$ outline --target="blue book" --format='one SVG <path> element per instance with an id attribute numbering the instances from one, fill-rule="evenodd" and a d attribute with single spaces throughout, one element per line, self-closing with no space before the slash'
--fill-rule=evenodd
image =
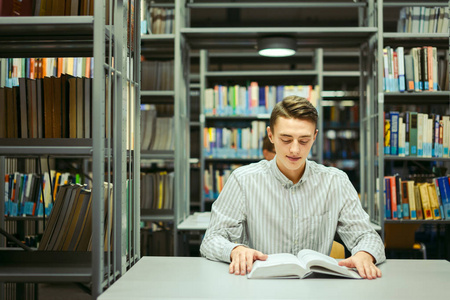
<path id="1" fill-rule="evenodd" d="M 276 95 L 276 103 L 281 102 L 283 99 L 284 91 L 284 87 L 283 85 L 279 85 L 277 86 Z"/>
<path id="2" fill-rule="evenodd" d="M 450 220 L 450 184 L 448 178 L 449 177 L 444 176 L 443 177 L 439 177 L 437 178 L 440 192 L 444 214 L 441 216 L 447 220 Z"/>
<path id="3" fill-rule="evenodd" d="M 391 219 L 391 195 L 390 180 L 389 178 L 385 178 L 384 190 L 385 196 L 385 219 Z"/>
<path id="4" fill-rule="evenodd" d="M 397 111 L 391 111 L 390 114 L 390 126 L 391 130 L 390 137 L 390 154 L 393 155 L 397 155 L 399 154 L 398 150 L 398 146 L 399 126 L 399 112 Z"/>
<path id="5" fill-rule="evenodd" d="M 259 106 L 261 107 L 265 107 L 266 105 L 266 97 L 265 86 L 259 86 Z"/>

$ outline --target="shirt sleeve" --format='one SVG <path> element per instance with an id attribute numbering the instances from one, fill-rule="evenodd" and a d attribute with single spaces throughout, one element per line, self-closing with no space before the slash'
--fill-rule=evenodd
<path id="1" fill-rule="evenodd" d="M 347 176 L 347 178 L 338 179 L 342 181 L 338 186 L 341 188 L 340 194 L 343 201 L 343 205 L 339 215 L 337 231 L 342 240 L 353 255 L 360 251 L 365 251 L 372 255 L 375 259 L 376 264 L 382 263 L 386 258 L 384 245 L 382 239 L 372 226 L 368 214 L 363 209 L 361 205 L 360 200 L 356 191 Z"/>
<path id="2" fill-rule="evenodd" d="M 213 203 L 211 213 L 211 220 L 200 247 L 200 252 L 202 256 L 212 260 L 230 262 L 230 255 L 232 250 L 239 245 L 244 245 L 244 237 L 243 237 L 245 217 L 244 208 L 244 194 L 236 176 L 232 173 L 226 183 L 217 200 Z"/>

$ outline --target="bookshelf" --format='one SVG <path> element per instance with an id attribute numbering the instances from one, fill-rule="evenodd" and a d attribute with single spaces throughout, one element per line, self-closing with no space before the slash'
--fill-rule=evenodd
<path id="1" fill-rule="evenodd" d="M 0 139 L 0 178 L 5 178 L 6 159 L 42 158 L 47 157 L 71 160 L 83 158 L 92 176 L 92 251 L 83 252 L 69 251 L 21 251 L 15 248 L 9 249 L 2 248 L 0 274 L 1 292 L 5 292 L 3 283 L 17 283 L 16 294 L 17 299 L 26 299 L 22 283 L 59 282 L 80 282 L 88 285 L 93 300 L 97 297 L 140 259 L 138 230 L 139 226 L 139 173 L 138 163 L 140 159 L 139 146 L 139 116 L 140 99 L 139 95 L 140 51 L 139 23 L 133 14 L 140 9 L 138 1 L 126 5 L 115 3 L 106 8 L 104 2 L 95 1 L 93 16 L 32 16 L 0 18 L 0 34 L 3 40 L 1 54 L 4 58 L 55 57 L 94 57 L 92 87 L 92 116 L 103 116 L 92 118 L 92 138 L 72 138 Z M 111 239 L 106 236 L 106 244 L 111 243 L 110 251 L 104 252 L 104 210 L 114 211 Z M 104 208 L 104 182 L 112 183 L 113 189 L 108 206 Z M 3 200 L 0 210 L 0 227 L 4 226 L 6 217 Z M 0 187 L 0 193 L 4 196 L 5 188 L 4 183 Z M 105 20 L 114 20 L 114 24 L 106 24 Z"/>
<path id="2" fill-rule="evenodd" d="M 194 69 L 194 73 L 200 74 L 200 99 L 204 96 L 203 91 L 215 82 L 223 82 L 227 79 L 244 80 L 269 81 L 267 76 L 274 75 L 274 81 L 295 78 L 294 65 L 299 64 L 306 59 L 311 61 L 317 48 L 341 52 L 339 61 L 345 61 L 349 51 L 359 53 L 362 46 L 370 39 L 374 37 L 378 29 L 370 19 L 369 8 L 373 5 L 372 1 L 359 3 L 345 1 L 327 2 L 291 2 L 287 3 L 271 1 L 252 2 L 248 1 L 234 2 L 228 1 L 217 3 L 210 1 L 199 2 L 177 1 L 176 4 L 187 7 L 187 15 L 191 22 L 186 27 L 181 29 L 181 34 L 185 36 L 193 54 L 205 51 L 204 66 L 212 66 L 216 69 L 205 69 L 199 61 L 199 70 Z M 205 164 L 229 164 L 233 163 L 246 164 L 255 161 L 247 158 L 238 159 L 216 158 L 205 157 L 202 150 L 202 133 L 206 124 L 234 122 L 230 117 L 205 117 L 200 103 L 200 108 L 195 107 L 195 111 L 200 111 L 196 116 L 191 113 L 192 142 L 200 146 L 191 145 L 193 158 L 199 158 L 199 163 L 195 165 L 191 174 L 192 178 L 191 210 L 206 210 L 212 202 L 205 201 L 203 189 L 203 175 Z M 287 35 L 296 37 L 299 52 L 292 60 L 280 58 L 272 65 L 287 64 L 289 72 L 274 68 L 267 70 L 272 64 L 270 60 L 262 60 L 255 52 L 258 38 L 266 35 Z M 310 72 L 309 79 L 311 83 L 320 78 L 322 88 L 328 84 L 340 81 L 356 81 L 356 86 L 361 86 L 358 78 L 361 69 L 348 71 L 344 68 L 323 70 L 325 55 L 322 55 L 320 73 Z M 339 11 L 339 17 L 322 22 L 317 20 L 312 16 L 324 8 Z M 299 77 L 305 79 L 313 67 L 309 66 L 305 68 L 300 67 Z M 252 72 L 244 67 L 249 64 L 258 64 L 259 59 L 259 68 Z M 363 92 L 351 98 L 356 102 L 361 101 Z M 329 84 L 331 92 L 336 89 L 336 85 Z M 227 65 L 238 66 L 234 70 L 228 69 Z M 191 97 L 189 101 L 197 101 L 197 97 Z M 323 153 L 319 153 L 318 158 L 322 161 Z M 307 16 L 297 17 L 308 12 Z M 334 98 L 328 101 L 341 101 Z M 363 62 L 356 62 L 358 67 Z M 317 150 L 322 152 L 322 146 Z M 341 86 L 336 90 L 343 90 Z M 243 121 L 249 117 L 242 117 Z M 361 168 L 358 164 L 354 168 Z M 320 141 L 323 135 L 319 134 Z M 202 59 L 201 53 L 198 60 Z"/>
<path id="3" fill-rule="evenodd" d="M 149 224 L 163 224 L 163 228 L 169 232 L 168 239 L 163 242 L 170 245 L 161 255 L 177 255 L 179 241 L 176 225 L 189 214 L 188 200 L 189 190 L 189 135 L 188 104 L 185 100 L 187 96 L 188 85 L 185 75 L 189 67 L 189 50 L 186 46 L 184 37 L 180 35 L 180 28 L 184 28 L 184 9 L 175 5 L 174 1 L 145 1 L 147 15 L 144 19 L 150 30 L 141 34 L 141 53 L 144 59 L 141 65 L 150 64 L 146 67 L 149 71 L 142 69 L 141 103 L 155 107 L 157 111 L 156 116 L 170 118 L 171 122 L 170 129 L 161 131 L 160 137 L 164 140 L 168 134 L 172 136 L 171 146 L 146 149 L 141 149 L 141 161 L 140 170 L 144 173 L 166 172 L 173 173 L 172 182 L 166 186 L 172 190 L 172 204 L 167 208 L 142 208 L 140 220 Z M 161 18 L 162 26 L 151 20 L 160 19 L 153 14 L 163 13 L 167 18 Z M 149 239 L 147 247 L 152 247 L 157 242 Z M 153 129 L 151 134 L 158 134 Z M 148 124 L 143 127 L 150 128 Z M 147 234 L 145 229 L 143 234 Z"/>
<path id="4" fill-rule="evenodd" d="M 248 93 L 251 88 L 250 81 L 258 83 L 258 91 L 266 86 L 279 84 L 289 86 L 295 86 L 302 85 L 306 91 L 309 84 L 311 89 L 309 94 L 321 113 L 321 107 L 320 92 L 315 95 L 313 89 L 321 91 L 322 83 L 322 72 L 323 52 L 321 48 L 309 53 L 302 58 L 309 61 L 310 69 L 292 70 L 214 70 L 209 64 L 210 59 L 219 58 L 217 53 L 209 57 L 208 50 L 199 50 L 200 73 L 200 103 L 198 119 L 199 124 L 199 173 L 199 177 L 194 180 L 199 183 L 200 211 L 209 211 L 214 200 L 218 193 L 218 171 L 223 176 L 237 166 L 259 161 L 262 157 L 262 139 L 266 134 L 266 129 L 270 116 L 270 112 L 260 106 L 256 107 L 248 107 L 240 112 L 237 104 L 234 112 L 230 113 L 230 108 L 223 104 L 224 112 L 220 114 L 219 107 L 217 113 L 207 112 L 206 105 L 206 92 L 220 85 L 225 89 L 238 85 Z M 238 132 L 232 134 L 241 135 L 243 146 L 245 137 L 244 131 L 248 130 L 251 135 L 258 135 L 256 143 L 252 142 L 249 148 L 236 146 L 232 149 L 226 147 L 220 148 L 211 147 L 209 151 L 205 149 L 205 144 L 210 144 L 204 132 L 210 128 L 208 132 L 217 128 L 217 132 L 227 129 Z M 322 140 L 319 136 L 314 144 L 312 159 L 320 162 L 322 158 Z M 205 195 L 205 186 L 215 191 Z M 260 63 L 270 64 L 270 60 L 262 59 Z M 209 180 L 205 181 L 205 175 L 209 171 Z M 322 123 L 318 123 L 319 131 L 322 131 Z M 240 94 L 238 103 L 242 103 Z M 236 87 L 235 94 L 239 93 Z M 228 101 L 224 98 L 224 103 Z"/>
<path id="5" fill-rule="evenodd" d="M 448 1 L 441 1 L 430 3 L 422 1 L 377 1 L 375 9 L 377 16 L 378 32 L 376 40 L 371 41 L 367 47 L 368 58 L 365 68 L 366 73 L 374 72 L 375 76 L 364 76 L 364 84 L 370 92 L 366 101 L 361 102 L 362 108 L 361 127 L 366 136 L 361 140 L 362 146 L 362 169 L 361 173 L 362 183 L 362 202 L 367 205 L 372 221 L 380 225 L 382 229 L 382 235 L 385 236 L 385 224 L 422 224 L 433 225 L 438 228 L 438 240 L 443 239 L 448 243 L 449 220 L 392 220 L 385 217 L 385 201 L 383 192 L 385 188 L 384 180 L 380 180 L 377 186 L 378 178 L 399 173 L 403 180 L 409 180 L 407 176 L 414 173 L 427 173 L 432 175 L 432 167 L 446 169 L 443 174 L 432 176 L 437 177 L 448 174 L 450 159 L 446 157 L 401 156 L 385 154 L 385 112 L 398 111 L 402 114 L 408 111 L 422 112 L 427 114 L 436 113 L 443 115 L 449 115 L 450 95 L 449 90 L 419 91 L 401 92 L 395 91 L 386 91 L 384 77 L 383 50 L 388 46 L 394 49 L 404 46 L 405 54 L 409 54 L 413 47 L 433 46 L 437 48 L 437 58 L 445 60 L 448 66 L 449 37 L 448 33 L 424 32 L 398 32 L 397 23 L 403 7 L 419 8 L 424 7 L 439 7 L 448 9 Z M 437 254 L 448 259 L 450 255 L 449 251 Z M 441 226 L 446 232 L 441 236 Z"/>

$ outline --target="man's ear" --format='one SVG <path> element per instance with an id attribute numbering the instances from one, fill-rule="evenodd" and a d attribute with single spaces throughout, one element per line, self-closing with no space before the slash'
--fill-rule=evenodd
<path id="1" fill-rule="evenodd" d="M 316 129 L 315 132 L 314 137 L 314 141 L 316 138 L 318 133 L 318 129 Z"/>
<path id="2" fill-rule="evenodd" d="M 270 126 L 267 126 L 266 131 L 267 129 L 267 134 L 270 141 L 273 143 L 273 135 L 271 131 Z"/>

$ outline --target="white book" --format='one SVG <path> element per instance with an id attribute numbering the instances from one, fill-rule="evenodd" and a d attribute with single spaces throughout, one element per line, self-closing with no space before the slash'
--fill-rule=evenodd
<path id="1" fill-rule="evenodd" d="M 414 7 L 412 8 L 411 21 L 411 32 L 414 33 L 419 33 L 420 23 L 420 7 Z"/>
<path id="2" fill-rule="evenodd" d="M 338 265 L 338 262 L 333 258 L 313 250 L 305 249 L 298 252 L 297 256 L 289 253 L 271 254 L 265 261 L 259 260 L 255 261 L 251 271 L 247 276 L 248 279 L 281 278 L 304 278 L 314 273 L 318 273 L 342 277 L 349 278 L 360 279 L 361 277 L 357 272 L 352 269 Z"/>
<path id="3" fill-rule="evenodd" d="M 427 118 L 426 120 L 427 124 L 426 139 L 426 152 L 424 156 L 428 157 L 432 157 L 432 140 L 434 128 L 433 124 L 434 124 L 432 119 L 431 118 Z"/>
<path id="4" fill-rule="evenodd" d="M 443 125 L 443 157 L 447 157 L 446 158 L 450 157 L 449 153 L 450 141 L 450 116 L 444 116 L 442 117 Z"/>
<path id="5" fill-rule="evenodd" d="M 397 47 L 395 51 L 397 53 L 398 67 L 398 84 L 399 90 L 400 92 L 404 92 L 406 88 L 405 78 L 405 74 L 404 55 L 404 47 L 400 46 L 402 47 Z"/>

